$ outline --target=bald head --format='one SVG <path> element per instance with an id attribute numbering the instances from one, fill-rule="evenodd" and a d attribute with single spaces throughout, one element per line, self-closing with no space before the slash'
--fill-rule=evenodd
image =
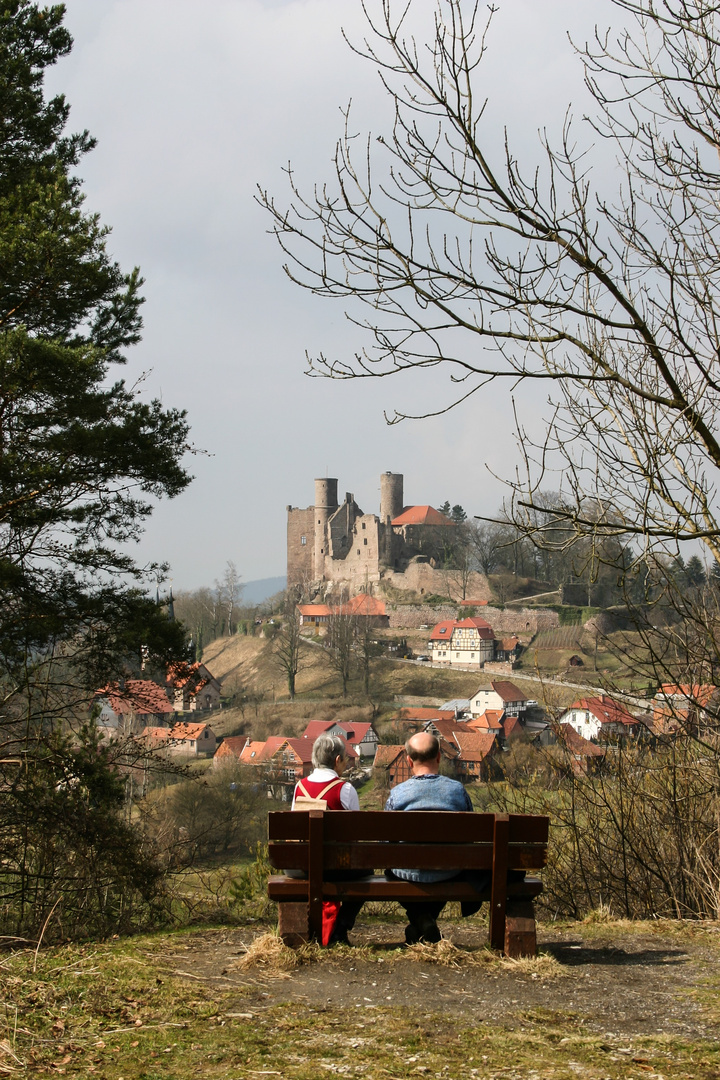
<path id="1" fill-rule="evenodd" d="M 422 773 L 435 773 L 439 771 L 440 753 L 439 741 L 435 735 L 429 732 L 419 732 L 408 739 L 405 745 L 406 752 L 414 775 Z"/>

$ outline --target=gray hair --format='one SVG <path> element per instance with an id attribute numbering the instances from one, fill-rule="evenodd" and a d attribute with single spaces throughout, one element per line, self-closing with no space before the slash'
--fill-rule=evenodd
<path id="1" fill-rule="evenodd" d="M 337 757 L 347 757 L 347 750 L 345 741 L 339 735 L 321 734 L 314 742 L 312 750 L 312 762 L 315 768 L 327 768 L 334 769 Z"/>

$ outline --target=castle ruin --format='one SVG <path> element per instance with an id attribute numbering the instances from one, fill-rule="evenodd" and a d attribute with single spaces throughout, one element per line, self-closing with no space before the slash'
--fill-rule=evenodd
<path id="1" fill-rule="evenodd" d="M 365 514 L 348 492 L 342 504 L 338 504 L 336 477 L 315 479 L 315 504 L 305 509 L 288 506 L 287 545 L 287 587 L 318 585 L 322 583 L 342 583 L 352 590 L 360 589 L 379 581 L 385 572 L 403 573 L 412 562 L 423 562 L 435 567 L 443 562 L 452 543 L 453 522 L 430 505 L 403 506 L 403 475 L 385 471 L 380 478 L 380 514 Z"/>

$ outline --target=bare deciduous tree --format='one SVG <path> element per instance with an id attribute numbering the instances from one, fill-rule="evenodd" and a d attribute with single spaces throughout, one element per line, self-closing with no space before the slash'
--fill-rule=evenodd
<path id="1" fill-rule="evenodd" d="M 274 640 L 273 647 L 276 665 L 287 679 L 288 690 L 291 701 L 295 699 L 295 683 L 300 664 L 300 647 L 301 643 L 300 618 L 295 604 L 288 598 L 286 609 L 281 628 Z"/>
<path id="2" fill-rule="evenodd" d="M 333 184 L 317 184 L 306 197 L 291 173 L 292 201 L 288 209 L 262 191 L 293 279 L 318 294 L 347 299 L 350 317 L 369 332 L 371 345 L 352 360 L 321 357 L 311 362 L 312 371 L 340 379 L 384 376 L 441 365 L 462 388 L 441 410 L 466 400 L 492 382 L 548 386 L 551 410 L 547 434 L 536 448 L 520 428 L 526 455 L 526 478 L 513 486 L 514 517 L 537 537 L 545 526 L 533 516 L 534 498 L 550 465 L 563 468 L 563 501 L 555 513 L 578 534 L 636 536 L 644 547 L 699 540 L 720 556 L 716 488 L 720 479 L 718 275 L 720 218 L 720 85 L 717 5 L 706 0 L 612 0 L 627 27 L 577 51 L 596 107 L 588 134 L 617 159 L 617 187 L 607 193 L 596 189 L 588 151 L 568 118 L 559 147 L 542 144 L 538 162 L 519 163 L 508 141 L 496 145 L 489 135 L 481 67 L 487 32 L 479 2 L 437 0 L 431 41 L 415 41 L 411 19 L 424 13 L 409 5 L 380 0 L 368 14 L 368 39 L 355 49 L 379 68 L 394 116 L 392 133 L 371 143 L 365 158 L 348 118 L 336 152 Z"/>

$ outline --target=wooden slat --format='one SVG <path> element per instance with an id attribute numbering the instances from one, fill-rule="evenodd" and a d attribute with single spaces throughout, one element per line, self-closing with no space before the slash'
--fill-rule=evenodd
<path id="1" fill-rule="evenodd" d="M 326 839 L 336 840 L 404 842 L 421 839 L 428 842 L 445 842 L 449 839 L 459 842 L 492 842 L 495 815 L 466 812 L 430 812 L 392 813 L 370 811 L 328 812 L 325 824 Z M 306 811 L 298 812 L 272 812 L 268 814 L 269 836 L 271 840 L 305 840 L 307 836 Z M 549 818 L 531 815 L 509 815 L 509 842 L 546 843 L 548 838 Z"/>
<path id="2" fill-rule="evenodd" d="M 507 886 L 508 853 L 509 820 L 507 815 L 496 815 L 495 822 L 495 836 L 493 850 L 493 862 L 492 893 L 490 905 L 490 919 L 489 936 L 491 947 L 501 951 L 504 945 Z"/>
<path id="3" fill-rule="evenodd" d="M 307 827 L 309 852 L 308 873 L 309 884 L 308 893 L 308 918 L 310 937 L 318 941 L 322 941 L 322 907 L 323 885 L 323 840 L 325 811 L 308 811 Z"/>
<path id="4" fill-rule="evenodd" d="M 493 848 L 491 844 L 465 844 L 377 843 L 356 843 L 334 844 L 326 842 L 323 855 L 325 869 L 378 869 L 387 867 L 436 869 L 441 870 L 464 868 L 471 869 L 491 869 L 493 865 Z M 291 843 L 269 843 L 269 857 L 271 865 L 279 869 L 300 869 L 307 872 L 309 853 L 307 844 Z M 508 848 L 508 864 L 510 869 L 542 869 L 546 860 L 546 848 L 541 845 L 515 844 Z"/>
<path id="5" fill-rule="evenodd" d="M 490 889 L 479 893 L 467 882 L 451 881 L 436 883 L 422 883 L 393 880 L 389 881 L 383 877 L 374 877 L 353 882 L 323 883 L 323 898 L 360 899 L 369 900 L 436 899 L 441 896 L 448 900 L 491 900 Z M 306 900 L 308 896 L 308 881 L 280 876 L 271 876 L 268 883 L 268 893 L 271 899 L 283 901 L 297 901 Z M 523 881 L 508 884 L 508 896 L 518 898 L 533 898 L 542 892 L 542 882 L 536 878 L 527 878 Z"/>

